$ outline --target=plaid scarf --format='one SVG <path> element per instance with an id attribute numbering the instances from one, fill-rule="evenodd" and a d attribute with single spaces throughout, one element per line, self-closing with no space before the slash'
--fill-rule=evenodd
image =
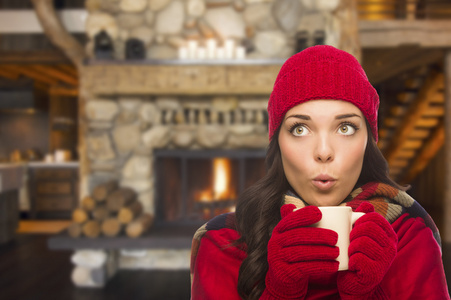
<path id="1" fill-rule="evenodd" d="M 405 192 L 383 183 L 374 182 L 370 182 L 355 190 L 339 205 L 344 206 L 350 206 L 354 211 L 362 202 L 366 201 L 370 202 L 378 213 L 385 217 L 391 224 L 399 218 L 402 214 L 408 213 L 410 217 L 416 218 L 419 217 L 423 219 L 427 227 L 431 229 L 435 239 L 441 247 L 441 241 L 438 229 L 430 216 L 418 202 Z M 308 205 L 291 191 L 285 195 L 284 204 L 294 204 L 298 209 Z"/>

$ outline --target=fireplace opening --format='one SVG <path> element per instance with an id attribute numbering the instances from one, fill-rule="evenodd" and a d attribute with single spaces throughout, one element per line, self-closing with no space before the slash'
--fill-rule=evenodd
<path id="1" fill-rule="evenodd" d="M 156 223 L 161 224 L 186 225 L 201 225 L 214 216 L 224 213 L 234 211 L 238 195 L 251 185 L 264 176 L 266 171 L 264 161 L 266 153 L 264 150 L 193 150 L 189 151 L 173 150 L 155 150 L 156 190 Z"/>

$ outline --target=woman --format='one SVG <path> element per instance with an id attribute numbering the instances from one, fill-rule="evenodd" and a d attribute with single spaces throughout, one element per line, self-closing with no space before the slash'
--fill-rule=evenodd
<path id="1" fill-rule="evenodd" d="M 262 179 L 243 193 L 238 200 L 236 212 L 216 217 L 196 232 L 193 242 L 191 267 L 192 279 L 192 299 L 449 299 L 441 257 L 440 238 L 434 223 L 424 209 L 399 186 L 388 177 L 388 164 L 377 147 L 377 113 L 379 98 L 356 59 L 349 54 L 330 46 L 314 46 L 289 58 L 279 72 L 268 105 L 270 143 L 267 155 L 268 172 Z M 337 234 L 332 230 L 310 227 L 322 218 L 318 206 L 334 206 L 338 205 L 352 206 L 353 210 L 365 213 L 354 225 L 350 235 L 349 258 L 349 270 L 338 272 Z"/>

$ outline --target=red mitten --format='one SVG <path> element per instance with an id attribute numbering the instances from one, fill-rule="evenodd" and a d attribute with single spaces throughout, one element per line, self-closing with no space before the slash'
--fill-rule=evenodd
<path id="1" fill-rule="evenodd" d="M 293 212 L 295 206 L 291 204 L 282 206 L 281 211 L 282 219 L 274 229 L 268 245 L 268 259 L 269 269 L 266 276 L 266 288 L 264 293 L 260 299 L 298 299 L 302 298 L 306 295 L 309 277 L 329 273 L 337 272 L 338 268 L 338 262 L 334 259 L 338 258 L 339 250 L 335 245 L 338 238 L 337 233 L 331 230 L 311 227 L 310 226 L 320 220 L 322 215 L 319 209 L 315 206 L 308 206 Z"/>
<path id="2" fill-rule="evenodd" d="M 359 218 L 355 223 L 350 235 L 349 258 L 349 270 L 338 273 L 337 284 L 341 299 L 374 299 L 379 291 L 377 288 L 394 260 L 397 253 L 397 236 L 389 222 L 381 215 L 374 211 L 374 207 L 368 203 L 362 203 L 355 211 L 366 212 L 366 214 Z"/>

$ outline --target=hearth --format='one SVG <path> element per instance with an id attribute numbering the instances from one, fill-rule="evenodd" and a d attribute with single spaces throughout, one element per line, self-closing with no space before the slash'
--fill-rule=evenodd
<path id="1" fill-rule="evenodd" d="M 235 150 L 154 150 L 156 180 L 155 184 L 156 190 L 155 194 L 156 206 L 156 222 L 160 225 L 201 225 L 214 216 L 224 213 L 234 211 L 237 197 L 241 192 L 262 177 L 265 173 L 264 159 L 265 155 L 265 150 L 252 150 L 239 149 Z"/>

